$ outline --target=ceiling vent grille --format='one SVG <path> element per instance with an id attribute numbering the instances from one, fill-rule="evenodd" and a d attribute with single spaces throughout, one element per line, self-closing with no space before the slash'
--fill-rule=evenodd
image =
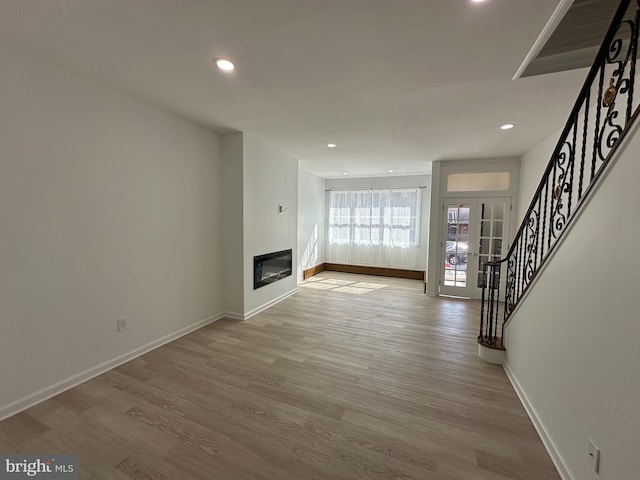
<path id="1" fill-rule="evenodd" d="M 590 67 L 593 62 L 619 4 L 619 0 L 563 0 L 558 7 L 549 21 L 514 78 L 526 77 L 575 69 Z M 628 18 L 632 18 L 633 12 L 631 8 L 627 13 Z"/>

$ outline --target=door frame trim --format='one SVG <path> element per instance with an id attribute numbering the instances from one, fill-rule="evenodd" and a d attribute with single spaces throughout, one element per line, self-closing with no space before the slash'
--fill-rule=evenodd
<path id="1" fill-rule="evenodd" d="M 439 271 L 441 264 L 440 242 L 442 237 L 441 226 L 442 205 L 447 197 L 465 197 L 490 196 L 494 198 L 505 196 L 511 197 L 512 211 L 511 230 L 518 224 L 517 219 L 519 192 L 520 157 L 504 157 L 502 158 L 478 158 L 470 160 L 437 160 L 432 162 L 431 181 L 431 190 L 429 224 L 427 264 L 427 295 L 434 296 L 438 295 L 440 280 L 440 275 Z M 474 173 L 494 171 L 507 171 L 512 172 L 512 180 L 509 191 L 495 192 L 446 192 L 446 186 L 442 184 L 446 179 L 446 175 L 450 173 Z M 514 232 L 509 231 L 509 243 L 512 239 Z"/>

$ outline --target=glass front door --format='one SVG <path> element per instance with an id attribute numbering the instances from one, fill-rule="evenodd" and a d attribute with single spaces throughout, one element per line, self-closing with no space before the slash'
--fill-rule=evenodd
<path id="1" fill-rule="evenodd" d="M 448 200 L 444 206 L 444 236 L 442 244 L 442 266 L 440 286 L 440 294 L 480 299 L 483 281 L 482 268 L 483 263 L 500 259 L 506 252 L 509 227 L 510 199 L 478 199 Z"/>

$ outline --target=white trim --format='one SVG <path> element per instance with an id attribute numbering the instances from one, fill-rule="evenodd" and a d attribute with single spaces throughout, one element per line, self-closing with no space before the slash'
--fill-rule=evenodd
<path id="1" fill-rule="evenodd" d="M 225 317 L 224 312 L 216 315 L 212 316 L 153 341 L 131 351 L 114 358 L 28 395 L 7 405 L 0 407 L 0 421 L 16 414 L 61 393 L 144 354 Z"/>
<path id="2" fill-rule="evenodd" d="M 259 313 L 287 298 L 297 293 L 298 289 L 297 287 L 292 290 L 250 311 L 244 314 L 242 318 L 246 320 Z"/>
<path id="3" fill-rule="evenodd" d="M 519 79 L 531 62 L 535 59 L 568 11 L 575 0 L 561 0 L 545 26 L 515 74 L 513 80 Z"/>
<path id="4" fill-rule="evenodd" d="M 225 311 L 223 314 L 224 317 L 229 318 L 235 320 L 244 320 L 244 314 L 236 312 Z"/>
<path id="5" fill-rule="evenodd" d="M 554 443 L 543 422 L 527 396 L 525 392 L 517 380 L 507 361 L 502 364 L 508 378 L 533 424 L 542 442 L 550 456 L 562 480 L 576 480 L 560 452 Z"/>

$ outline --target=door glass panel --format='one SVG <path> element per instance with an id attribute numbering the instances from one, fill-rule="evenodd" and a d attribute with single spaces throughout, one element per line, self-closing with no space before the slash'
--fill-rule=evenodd
<path id="1" fill-rule="evenodd" d="M 477 285 L 478 288 L 482 288 L 484 285 L 485 281 L 485 277 L 483 273 L 483 264 L 488 262 L 489 260 L 489 256 L 484 255 L 480 255 L 478 261 Z"/>
<path id="2" fill-rule="evenodd" d="M 480 234 L 478 249 L 479 256 L 477 281 L 476 286 L 481 289 L 485 280 L 482 273 L 484 263 L 500 260 L 503 254 L 502 247 L 503 223 L 506 206 L 504 202 L 497 202 L 491 202 L 481 203 L 480 209 L 482 226 Z"/>
<path id="3" fill-rule="evenodd" d="M 493 237 L 502 237 L 503 223 L 502 221 L 494 221 L 493 224 Z"/>
<path id="4" fill-rule="evenodd" d="M 501 256 L 502 252 L 502 240 L 500 239 L 494 239 L 493 242 L 493 255 L 496 255 Z"/>
<path id="5" fill-rule="evenodd" d="M 463 205 L 449 205 L 447 212 L 447 227 L 446 250 L 444 260 L 444 267 L 445 271 L 444 282 L 446 286 L 466 287 L 467 259 L 469 235 L 469 218 L 470 210 L 469 206 Z"/>

